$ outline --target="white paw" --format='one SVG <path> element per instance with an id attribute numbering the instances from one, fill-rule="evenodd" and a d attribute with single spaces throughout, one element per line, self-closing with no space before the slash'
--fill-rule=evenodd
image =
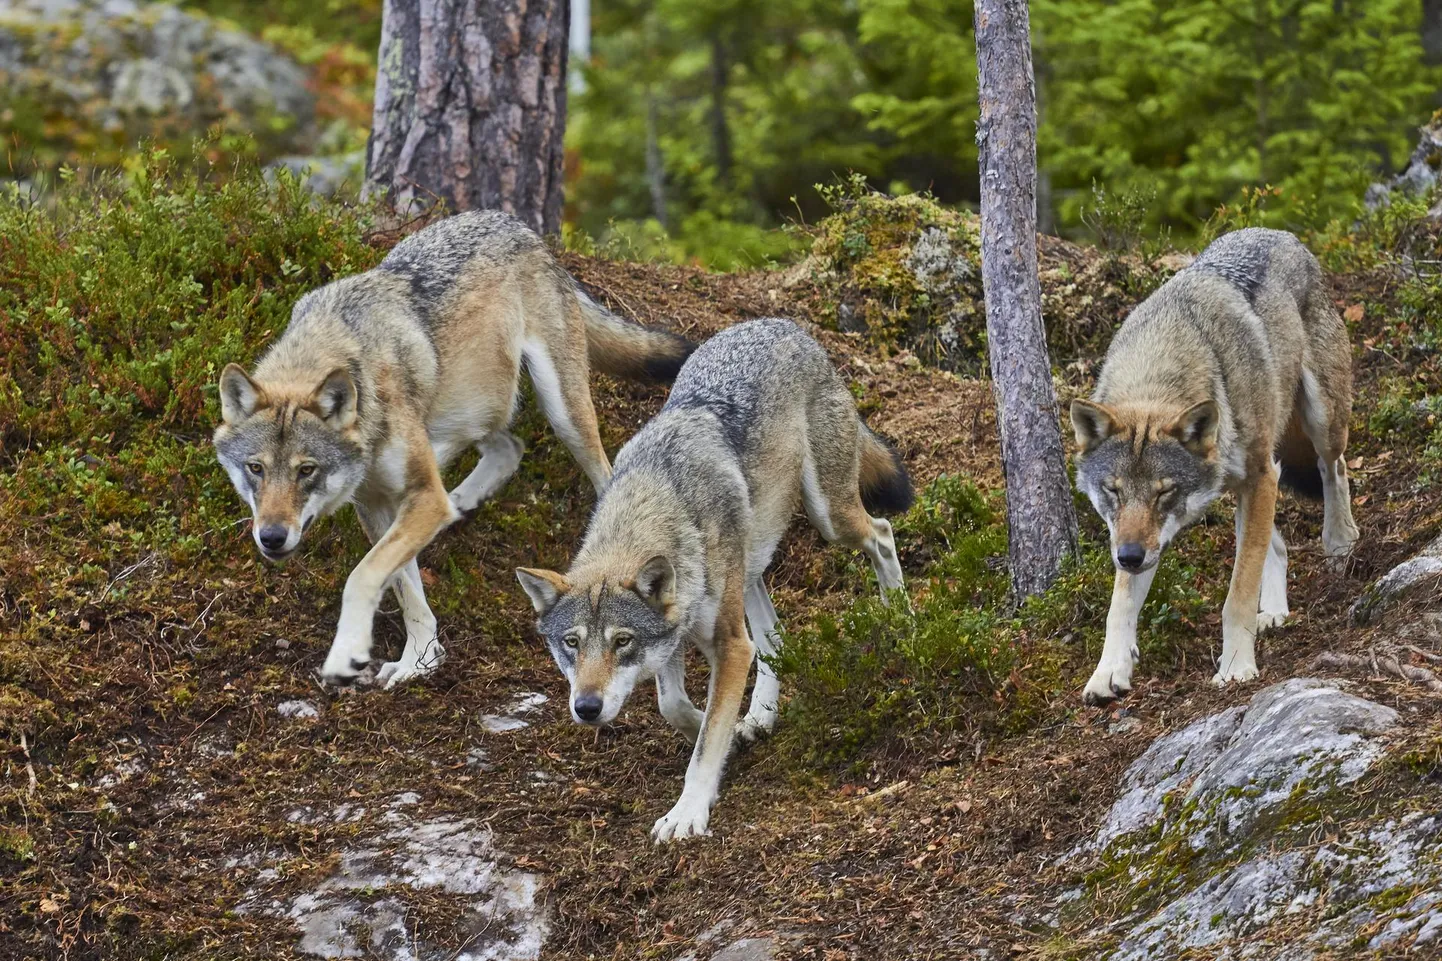
<path id="1" fill-rule="evenodd" d="M 773 711 L 754 716 L 749 714 L 738 723 L 735 734 L 736 739 L 740 742 L 748 744 L 756 741 L 773 730 L 776 722 L 776 713 Z"/>
<path id="2" fill-rule="evenodd" d="M 416 658 L 408 658 L 403 655 L 401 659 L 383 664 L 376 675 L 376 682 L 388 690 L 413 679 L 424 677 L 434 672 L 445 660 L 445 649 L 438 643 L 432 643 Z"/>
<path id="3" fill-rule="evenodd" d="M 1217 672 L 1212 679 L 1213 686 L 1224 687 L 1232 683 L 1245 683 L 1259 678 L 1259 670 L 1253 661 L 1242 661 L 1238 659 L 1226 668 Z"/>
<path id="4" fill-rule="evenodd" d="M 1130 662 L 1111 664 L 1104 662 L 1095 669 L 1084 690 L 1084 703 L 1091 706 L 1101 706 L 1121 698 L 1130 692 L 1132 667 Z"/>
<path id="5" fill-rule="evenodd" d="M 1289 614 L 1285 612 L 1267 612 L 1263 611 L 1258 613 L 1257 624 L 1257 633 L 1282 627 L 1287 622 Z"/>
<path id="6" fill-rule="evenodd" d="M 368 664 L 371 642 L 369 637 L 357 637 L 338 634 L 321 669 L 322 678 L 327 683 L 337 685 L 347 685 L 353 683 Z"/>
<path id="7" fill-rule="evenodd" d="M 652 840 L 658 845 L 689 837 L 709 835 L 709 804 L 692 801 L 683 796 L 669 812 L 655 823 L 651 833 Z"/>

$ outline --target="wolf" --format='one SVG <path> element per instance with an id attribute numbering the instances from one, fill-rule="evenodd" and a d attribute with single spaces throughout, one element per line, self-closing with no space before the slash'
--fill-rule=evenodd
<path id="1" fill-rule="evenodd" d="M 637 682 L 654 676 L 661 714 L 694 745 L 681 798 L 651 831 L 657 843 L 705 833 L 734 737 L 750 740 L 775 726 L 780 686 L 768 658 L 779 649 L 778 620 L 762 576 L 799 505 L 825 539 L 866 553 L 885 596 L 904 587 L 891 524 L 871 512 L 906 510 L 913 498 L 910 481 L 898 454 L 860 421 L 852 396 L 818 343 L 789 320 L 770 318 L 738 324 L 702 344 L 682 368 L 664 408 L 618 453 L 615 476 L 598 503 L 581 546 L 567 574 L 523 567 L 516 572 L 538 615 L 538 630 L 570 685 L 570 708 L 576 722 L 600 726 L 614 721 Z M 698 646 L 711 665 L 706 711 L 696 709 L 683 687 L 687 644 Z M 751 665 L 759 650 L 761 658 L 748 713 L 737 722 Z"/>
<path id="2" fill-rule="evenodd" d="M 680 336 L 627 323 L 592 301 L 555 260 L 539 236 L 507 213 L 465 212 L 431 224 L 399 243 L 375 269 L 315 289 L 296 302 L 288 329 L 249 374 L 237 364 L 229 364 L 218 379 L 222 421 L 214 433 L 214 447 L 237 492 L 253 511 L 253 537 L 265 559 L 280 562 L 294 553 L 313 521 L 351 502 L 372 547 L 347 578 L 336 635 L 322 669 L 323 679 L 340 685 L 354 680 L 371 658 L 373 618 L 387 584 L 399 599 L 408 638 L 402 656 L 380 668 L 375 678 L 387 688 L 434 670 L 444 657 L 415 556 L 445 527 L 496 493 L 518 467 L 524 446 L 508 429 L 518 402 L 522 366 L 529 376 L 542 411 L 599 493 L 612 471 L 601 441 L 587 381 L 591 367 L 620 376 L 670 381 L 693 346 Z M 468 446 L 480 452 L 479 463 L 453 491 L 445 490 L 440 471 Z"/>
<path id="3" fill-rule="evenodd" d="M 1244 682 L 1258 677 L 1254 640 L 1259 631 L 1282 624 L 1289 613 L 1286 594 L 1286 547 L 1274 524 L 1278 485 L 1324 499 L 1323 547 L 1332 563 L 1348 555 L 1358 539 L 1345 461 L 1351 405 L 1351 355 L 1346 329 L 1330 298 L 1320 265 L 1295 236 L 1283 231 L 1248 227 L 1220 237 L 1131 313 L 1113 338 L 1091 400 L 1075 400 L 1069 412 L 1080 451 L 1075 481 L 1107 524 L 1116 573 L 1102 656 L 1083 693 L 1087 704 L 1104 704 L 1128 692 L 1136 658 L 1138 617 L 1162 552 L 1181 529 L 1198 519 L 1225 490 L 1236 493 L 1236 557 L 1222 619 L 1223 647 L 1214 683 Z"/>

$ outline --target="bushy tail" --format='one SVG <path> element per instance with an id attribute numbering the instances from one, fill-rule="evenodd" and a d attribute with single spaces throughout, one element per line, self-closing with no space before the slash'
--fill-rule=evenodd
<path id="1" fill-rule="evenodd" d="M 903 513 L 914 503 L 914 492 L 910 478 L 898 453 L 890 444 L 861 424 L 861 458 L 859 482 L 862 503 L 868 512 L 874 514 Z"/>
<path id="2" fill-rule="evenodd" d="M 625 320 L 598 304 L 577 286 L 576 291 L 584 319 L 589 358 L 593 368 L 607 374 L 630 379 L 671 383 L 695 346 L 692 342 L 678 335 L 642 326 Z"/>

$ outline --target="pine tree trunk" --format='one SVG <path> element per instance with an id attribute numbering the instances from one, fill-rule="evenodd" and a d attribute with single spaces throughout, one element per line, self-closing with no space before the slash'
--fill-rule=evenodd
<path id="1" fill-rule="evenodd" d="M 398 210 L 425 208 L 442 199 L 452 211 L 481 208 L 504 209 L 539 231 L 552 234 L 560 229 L 563 193 L 563 136 L 565 128 L 568 0 L 385 0 L 372 129 L 367 150 L 366 195 L 385 190 Z"/>
<path id="2" fill-rule="evenodd" d="M 732 159 L 729 126 L 725 109 L 729 72 L 724 44 L 719 29 L 711 35 L 712 56 L 711 61 L 711 87 L 712 99 L 711 118 L 714 161 L 717 167 L 719 183 L 728 189 L 731 184 Z"/>
<path id="3" fill-rule="evenodd" d="M 979 72 L 980 119 L 977 136 L 980 162 L 982 268 L 990 364 L 997 407 L 1006 493 L 1012 595 L 1017 601 L 1046 589 L 1056 578 L 1066 557 L 1076 550 L 1077 527 L 1041 313 L 1036 238 L 1036 113 L 1026 0 L 976 0 L 975 30 Z"/>
<path id="4" fill-rule="evenodd" d="M 1442 64 L 1442 0 L 1422 0 L 1422 21 L 1420 34 L 1425 63 L 1433 66 Z"/>

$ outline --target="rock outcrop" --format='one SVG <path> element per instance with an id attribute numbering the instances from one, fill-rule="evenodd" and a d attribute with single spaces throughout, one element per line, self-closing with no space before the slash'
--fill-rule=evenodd
<path id="1" fill-rule="evenodd" d="M 1442 943 L 1442 815 L 1425 809 L 1366 802 L 1354 785 L 1376 774 L 1402 718 L 1393 709 L 1344 692 L 1331 681 L 1293 679 L 1258 692 L 1249 703 L 1205 718 L 1159 739 L 1128 769 L 1120 796 L 1093 840 L 1080 851 L 1098 856 L 1102 867 L 1089 876 L 1087 885 L 1062 896 L 1057 906 L 1061 916 L 1084 917 L 1096 896 L 1113 898 L 1106 911 L 1123 910 L 1106 928 L 1107 949 L 1098 953 L 1117 961 L 1148 961 L 1205 955 L 1220 958 L 1281 957 L 1301 961 L 1343 950 L 1405 950 Z"/>

